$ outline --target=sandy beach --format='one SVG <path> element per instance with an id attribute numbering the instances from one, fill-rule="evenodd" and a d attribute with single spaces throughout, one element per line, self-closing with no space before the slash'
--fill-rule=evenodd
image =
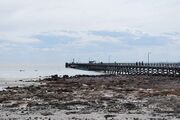
<path id="1" fill-rule="evenodd" d="M 180 78 L 176 77 L 154 76 L 131 76 L 109 75 L 78 75 L 70 77 L 67 74 L 61 77 L 57 75 L 53 75 L 48 77 L 44 79 L 40 79 L 36 81 L 29 81 L 32 82 L 39 83 L 30 86 L 20 87 L 9 87 L 5 89 L 7 90 L 0 91 L 0 120 L 6 120 L 10 119 L 17 120 L 22 120 L 26 119 L 33 120 L 38 120 L 42 119 L 47 120 L 178 120 L 180 116 Z"/>

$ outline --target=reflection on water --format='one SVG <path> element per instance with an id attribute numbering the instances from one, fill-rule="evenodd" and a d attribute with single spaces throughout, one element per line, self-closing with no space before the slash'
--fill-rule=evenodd
<path id="1" fill-rule="evenodd" d="M 27 82 L 25 83 L 18 80 L 28 80 L 34 78 L 39 78 L 40 76 L 45 77 L 43 76 L 55 75 L 53 74 L 63 75 L 67 74 L 67 75 L 71 76 L 79 74 L 95 75 L 102 74 L 100 73 L 89 71 L 77 70 L 75 69 L 65 68 L 64 65 L 1 65 L 0 68 L 0 90 L 5 87 L 9 86 L 24 85 L 26 84 L 27 86 Z"/>

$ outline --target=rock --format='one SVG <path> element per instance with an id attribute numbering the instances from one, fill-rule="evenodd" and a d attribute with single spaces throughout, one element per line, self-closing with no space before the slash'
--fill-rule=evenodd
<path id="1" fill-rule="evenodd" d="M 126 108 L 125 109 L 129 110 L 133 110 L 137 109 L 136 105 L 132 103 L 125 103 L 122 105 Z"/>
<path id="2" fill-rule="evenodd" d="M 69 78 L 69 76 L 67 75 L 63 75 L 64 80 L 65 79 Z"/>
<path id="3" fill-rule="evenodd" d="M 46 111 L 44 112 L 42 112 L 41 115 L 46 116 L 53 115 L 53 113 Z"/>
<path id="4" fill-rule="evenodd" d="M 57 81 L 59 79 L 58 75 L 52 75 L 51 77 L 53 81 Z"/>
<path id="5" fill-rule="evenodd" d="M 108 118 L 112 118 L 117 116 L 115 115 L 104 115 L 105 119 L 106 120 L 108 120 Z"/>

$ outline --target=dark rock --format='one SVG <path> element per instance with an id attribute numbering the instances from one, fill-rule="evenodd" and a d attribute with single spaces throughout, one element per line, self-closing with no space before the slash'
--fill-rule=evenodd
<path id="1" fill-rule="evenodd" d="M 69 78 L 69 76 L 67 75 L 63 75 L 64 80 L 65 79 Z"/>
<path id="2" fill-rule="evenodd" d="M 53 115 L 53 113 L 49 112 L 45 111 L 47 112 L 42 112 L 41 115 L 46 116 Z"/>
<path id="3" fill-rule="evenodd" d="M 53 81 L 57 81 L 59 79 L 58 75 L 52 75 L 51 77 Z"/>
<path id="4" fill-rule="evenodd" d="M 137 109 L 136 105 L 132 103 L 125 103 L 124 102 L 123 107 L 125 107 L 125 109 L 132 110 L 133 110 Z"/>
<path id="5" fill-rule="evenodd" d="M 115 115 L 104 115 L 105 119 L 106 120 L 109 118 L 112 118 L 117 116 Z"/>

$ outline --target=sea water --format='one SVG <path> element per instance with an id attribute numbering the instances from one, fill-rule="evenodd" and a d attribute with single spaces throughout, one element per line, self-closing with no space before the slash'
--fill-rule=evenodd
<path id="1" fill-rule="evenodd" d="M 28 85 L 28 83 L 22 81 L 25 81 L 33 79 L 37 79 L 40 77 L 44 77 L 56 74 L 61 75 L 67 75 L 71 76 L 76 75 L 98 75 L 103 73 L 94 72 L 90 71 L 76 70 L 78 69 L 65 68 L 65 66 L 61 64 L 57 65 L 0 65 L 0 90 L 2 90 L 7 87 L 10 86 L 24 86 Z"/>

